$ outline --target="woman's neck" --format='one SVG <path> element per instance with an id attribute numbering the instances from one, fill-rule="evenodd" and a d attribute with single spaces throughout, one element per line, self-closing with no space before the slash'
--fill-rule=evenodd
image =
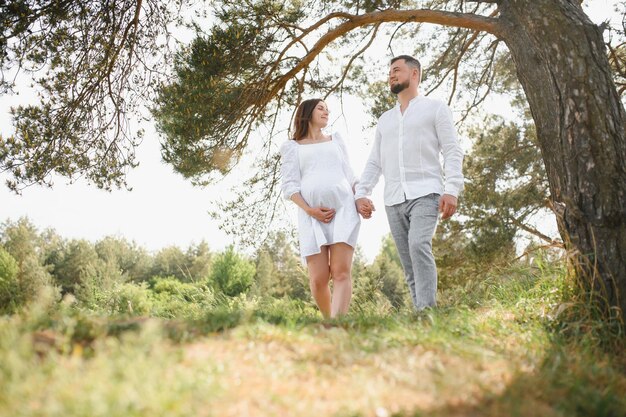
<path id="1" fill-rule="evenodd" d="M 320 127 L 310 127 L 307 133 L 302 139 L 309 139 L 315 141 L 327 140 L 327 136 L 323 134 L 323 133 Z"/>

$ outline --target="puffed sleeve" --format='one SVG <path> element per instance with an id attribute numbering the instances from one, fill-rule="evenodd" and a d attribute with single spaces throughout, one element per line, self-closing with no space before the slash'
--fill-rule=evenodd
<path id="1" fill-rule="evenodd" d="M 334 140 L 336 140 L 341 150 L 342 158 L 342 167 L 348 181 L 352 187 L 355 187 L 358 182 L 358 179 L 355 174 L 351 166 L 350 161 L 349 155 L 346 144 L 344 140 L 339 133 L 335 132 L 333 135 Z"/>
<path id="2" fill-rule="evenodd" d="M 297 148 L 298 145 L 293 140 L 289 140 L 282 144 L 280 151 L 281 153 L 281 170 L 282 180 L 281 187 L 282 193 L 285 199 L 290 199 L 293 194 L 300 192 L 300 181 L 301 179 L 299 162 Z"/>

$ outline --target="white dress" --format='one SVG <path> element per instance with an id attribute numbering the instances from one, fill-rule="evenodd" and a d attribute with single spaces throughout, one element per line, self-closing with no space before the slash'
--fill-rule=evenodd
<path id="1" fill-rule="evenodd" d="M 298 226 L 301 257 L 305 262 L 305 257 L 320 253 L 322 246 L 343 242 L 355 248 L 360 226 L 360 219 L 356 210 L 353 189 L 357 181 L 350 164 L 345 143 L 339 134 L 333 133 L 330 141 L 312 144 L 300 144 L 294 140 L 289 140 L 282 145 L 281 152 L 282 193 L 287 200 L 298 191 L 310 207 L 322 206 L 335 209 L 336 213 L 332 221 L 328 223 L 321 222 L 310 216 L 302 209 L 298 207 Z"/>

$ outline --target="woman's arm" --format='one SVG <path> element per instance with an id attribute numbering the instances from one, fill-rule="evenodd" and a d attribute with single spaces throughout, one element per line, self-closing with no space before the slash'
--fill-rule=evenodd
<path id="1" fill-rule="evenodd" d="M 290 140 L 282 144 L 280 151 L 281 155 L 281 188 L 284 199 L 291 199 L 292 195 L 296 193 L 299 193 L 301 180 L 297 149 L 297 144 Z"/>
<path id="2" fill-rule="evenodd" d="M 291 200 L 303 210 L 305 211 L 305 213 L 321 222 L 327 222 L 331 221 L 335 214 L 335 210 L 331 208 L 323 207 L 310 207 L 304 199 L 299 192 L 291 195 Z"/>

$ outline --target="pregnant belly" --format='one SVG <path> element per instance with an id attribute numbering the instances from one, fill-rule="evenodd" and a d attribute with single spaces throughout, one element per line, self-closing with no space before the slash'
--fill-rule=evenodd
<path id="1" fill-rule="evenodd" d="M 348 183 L 345 180 L 341 182 L 332 184 L 327 183 L 307 184 L 301 184 L 301 193 L 303 197 L 308 204 L 313 207 L 322 206 L 336 209 L 342 206 L 346 200 L 352 193 L 352 191 Z"/>

